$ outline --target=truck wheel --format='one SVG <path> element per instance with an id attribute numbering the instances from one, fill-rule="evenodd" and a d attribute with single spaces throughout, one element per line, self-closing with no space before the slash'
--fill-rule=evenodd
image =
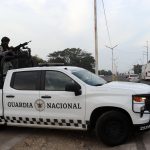
<path id="1" fill-rule="evenodd" d="M 4 124 L 5 125 L 0 125 L 0 131 L 4 131 L 2 130 L 6 129 L 6 125 Z"/>
<path id="2" fill-rule="evenodd" d="M 107 145 L 111 146 L 115 146 L 121 144 L 126 141 L 128 137 L 130 132 L 131 126 L 130 122 L 127 116 L 121 112 L 117 111 L 109 111 L 100 116 L 97 121 L 96 126 L 96 134 L 101 140 L 101 141 Z"/>

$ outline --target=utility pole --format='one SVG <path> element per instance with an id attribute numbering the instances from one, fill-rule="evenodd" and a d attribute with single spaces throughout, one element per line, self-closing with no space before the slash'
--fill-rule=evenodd
<path id="1" fill-rule="evenodd" d="M 147 64 L 149 60 L 148 54 L 149 56 L 149 51 L 148 53 L 149 49 L 148 41 L 146 41 L 146 46 L 143 47 L 146 47 L 146 53 L 145 51 L 143 55 L 146 55 L 147 57 Z"/>
<path id="2" fill-rule="evenodd" d="M 97 25 L 97 0 L 94 0 L 94 24 L 95 38 L 95 74 L 99 75 L 98 74 L 98 38 Z"/>
<path id="3" fill-rule="evenodd" d="M 148 41 L 145 43 L 147 43 L 147 47 L 146 45 L 147 51 L 147 64 L 149 60 L 148 59 L 148 49 L 149 49 L 148 45 Z"/>
<path id="4" fill-rule="evenodd" d="M 112 82 L 114 79 L 114 62 L 113 64 L 114 58 L 114 52 L 113 54 L 114 48 L 115 48 L 119 45 L 115 45 L 114 47 L 105 46 L 108 48 L 112 50 Z"/>
<path id="5" fill-rule="evenodd" d="M 114 72 L 115 80 L 118 80 L 118 77 L 117 79 L 118 75 L 118 63 L 115 61 L 119 58 L 115 58 L 114 61 Z"/>

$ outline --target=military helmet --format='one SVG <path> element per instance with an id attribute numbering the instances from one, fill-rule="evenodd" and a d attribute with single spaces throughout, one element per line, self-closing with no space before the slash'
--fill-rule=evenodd
<path id="1" fill-rule="evenodd" d="M 7 37 L 3 37 L 1 40 L 2 43 L 5 43 L 10 41 L 11 40 Z"/>

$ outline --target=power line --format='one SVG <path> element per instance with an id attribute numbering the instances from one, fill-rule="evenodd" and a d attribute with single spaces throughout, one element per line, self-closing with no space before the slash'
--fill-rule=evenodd
<path id="1" fill-rule="evenodd" d="M 107 17 L 106 16 L 106 12 L 105 8 L 104 1 L 102 0 L 102 2 L 104 13 L 106 26 L 109 40 L 110 44 L 111 48 L 112 47 L 110 35 L 108 24 Z"/>

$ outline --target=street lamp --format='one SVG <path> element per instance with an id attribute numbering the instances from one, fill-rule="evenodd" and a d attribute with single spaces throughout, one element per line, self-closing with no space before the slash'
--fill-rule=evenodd
<path id="1" fill-rule="evenodd" d="M 114 55 L 113 57 L 114 53 L 113 55 L 114 48 L 115 48 L 119 45 L 115 45 L 114 47 L 105 46 L 108 48 L 112 50 L 112 82 L 114 79 L 114 66 L 113 61 L 114 57 L 113 59 Z"/>

